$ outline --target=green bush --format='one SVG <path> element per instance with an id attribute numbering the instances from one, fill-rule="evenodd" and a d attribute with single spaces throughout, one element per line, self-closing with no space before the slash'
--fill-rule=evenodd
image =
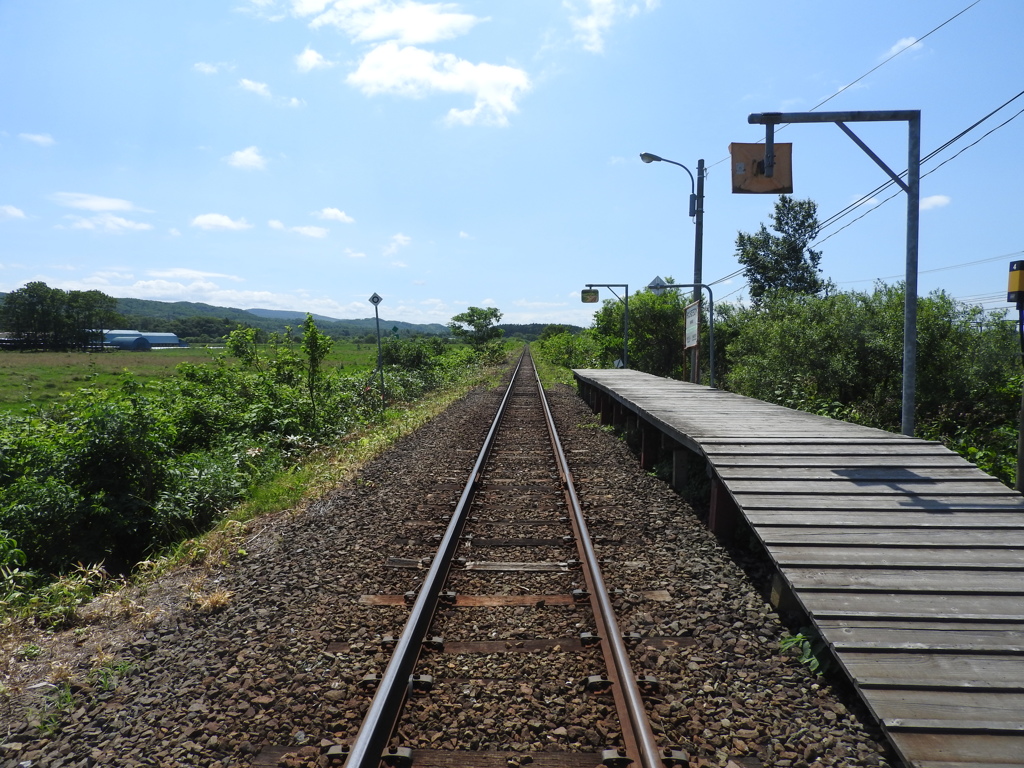
<path id="1" fill-rule="evenodd" d="M 321 366 L 327 343 L 320 337 L 309 341 L 316 328 L 306 324 L 303 343 L 282 334 L 265 348 L 257 346 L 250 328 L 232 333 L 229 346 L 243 360 L 240 368 L 219 362 L 209 366 L 182 365 L 174 378 L 143 386 L 127 375 L 116 390 L 81 390 L 50 409 L 28 418 L 0 418 L 0 527 L 25 555 L 25 563 L 34 571 L 49 574 L 67 573 L 75 564 L 103 564 L 112 572 L 124 572 L 157 549 L 207 529 L 262 480 L 313 449 L 381 416 L 383 409 L 380 392 L 366 374 L 351 374 Z M 472 350 L 448 347 L 442 342 L 395 342 L 394 349 L 407 364 L 387 365 L 384 372 L 387 403 L 413 400 L 463 373 L 476 357 Z"/>

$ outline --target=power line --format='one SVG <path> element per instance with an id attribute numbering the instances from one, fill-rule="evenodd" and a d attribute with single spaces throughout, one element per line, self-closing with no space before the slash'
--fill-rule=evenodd
<path id="1" fill-rule="evenodd" d="M 813 111 L 830 101 L 868 76 L 893 59 L 910 49 L 978 4 L 982 0 L 976 0 L 969 5 L 919 38 L 915 38 L 914 43 L 903 48 L 892 54 L 870 70 L 838 90 L 833 94 L 813 107 L 808 111 Z M 730 159 L 729 155 L 706 167 L 707 170 Z M 782 130 L 786 125 L 776 127 L 776 131 Z M 761 143 L 762 139 L 755 143 Z"/>
<path id="2" fill-rule="evenodd" d="M 1015 256 L 1024 255 L 1024 250 L 998 256 L 957 264 L 943 266 L 926 270 L 920 270 L 918 274 L 924 274 L 944 271 L 1009 259 Z M 862 282 L 871 282 L 876 280 L 897 279 L 903 279 L 906 275 L 892 275 L 859 280 L 845 281 L 839 284 L 848 284 Z"/>
<path id="3" fill-rule="evenodd" d="M 808 111 L 813 111 L 817 109 L 871 74 L 894 58 L 909 50 L 932 34 L 948 24 L 977 4 L 982 0 L 975 0 L 975 1 L 941 24 L 931 30 L 923 36 L 915 39 L 913 43 L 897 51 L 870 70 L 813 107 Z"/>
<path id="4" fill-rule="evenodd" d="M 1024 91 L 1021 91 L 985 116 L 922 158 L 921 163 L 927 162 L 1014 101 L 1024 95 Z M 820 232 L 848 214 L 880 192 L 894 185 L 895 181 L 887 180 L 873 190 L 828 218 L 819 225 L 818 230 Z M 971 148 L 992 133 L 1024 113 L 1023 109 L 982 136 L 976 141 L 958 152 L 921 176 L 923 178 L 944 165 L 967 149 Z M 869 210 L 874 210 L 892 198 L 898 196 L 898 192 Z M 828 236 L 831 237 L 846 228 L 844 227 Z M 908 172 L 905 170 L 898 175 L 902 178 Z M 853 220 L 858 221 L 867 213 Z"/>

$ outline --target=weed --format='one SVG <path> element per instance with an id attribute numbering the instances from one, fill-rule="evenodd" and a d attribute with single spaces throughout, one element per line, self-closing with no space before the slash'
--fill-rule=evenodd
<path id="1" fill-rule="evenodd" d="M 196 610 L 202 613 L 212 613 L 222 610 L 227 607 L 230 603 L 233 593 L 227 590 L 216 590 L 210 593 L 194 595 L 192 599 Z"/>
<path id="2" fill-rule="evenodd" d="M 124 659 L 119 660 L 101 650 L 97 655 L 98 662 L 89 673 L 89 683 L 104 692 L 114 690 L 120 681 L 134 672 L 136 668 L 133 662 Z"/>
<path id="3" fill-rule="evenodd" d="M 59 732 L 62 719 L 73 710 L 75 703 L 74 695 L 69 684 L 63 683 L 55 686 L 43 701 L 43 709 L 34 712 L 34 719 L 40 732 L 47 736 L 53 736 Z"/>
<path id="4" fill-rule="evenodd" d="M 42 655 L 43 649 L 38 645 L 34 643 L 26 643 L 17 649 L 15 653 L 16 658 L 24 660 L 33 660 L 38 658 Z"/>
<path id="5" fill-rule="evenodd" d="M 779 644 L 780 650 L 785 653 L 791 652 L 796 648 L 799 652 L 798 661 L 807 666 L 810 671 L 818 675 L 825 674 L 831 666 L 831 658 L 829 654 L 827 644 L 813 627 L 802 627 L 799 632 L 781 640 Z"/>

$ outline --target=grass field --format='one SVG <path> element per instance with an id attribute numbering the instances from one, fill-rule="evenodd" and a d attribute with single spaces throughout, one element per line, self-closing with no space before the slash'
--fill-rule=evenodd
<path id="1" fill-rule="evenodd" d="M 64 394 L 83 388 L 106 388 L 116 385 L 121 374 L 127 371 L 143 382 L 171 376 L 179 363 L 208 364 L 225 354 L 223 347 L 165 348 L 148 352 L 114 351 L 99 353 L 69 352 L 0 352 L 0 413 L 26 413 L 34 407 L 52 404 Z M 376 345 L 335 342 L 325 365 L 332 367 L 342 366 L 346 370 L 356 370 L 376 365 Z"/>

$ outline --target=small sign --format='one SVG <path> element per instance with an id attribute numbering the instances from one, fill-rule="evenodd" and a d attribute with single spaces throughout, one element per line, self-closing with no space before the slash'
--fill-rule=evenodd
<path id="1" fill-rule="evenodd" d="M 656 276 L 647 287 L 655 295 L 663 295 L 666 291 L 669 284 L 659 276 Z"/>
<path id="2" fill-rule="evenodd" d="M 685 306 L 685 349 L 690 349 L 699 345 L 699 332 L 700 302 L 698 301 Z"/>
<path id="3" fill-rule="evenodd" d="M 370 302 L 376 306 L 380 304 L 383 300 L 382 297 L 375 292 L 369 299 Z"/>
<path id="4" fill-rule="evenodd" d="M 581 292 L 581 303 L 598 303 L 599 299 L 599 291 L 596 289 L 583 289 Z"/>
<path id="5" fill-rule="evenodd" d="M 732 193 L 772 194 L 789 194 L 793 192 L 792 162 L 792 143 L 774 143 L 775 163 L 772 177 L 764 176 L 764 161 L 765 145 L 761 143 L 754 144 L 742 143 L 730 143 L 729 148 L 732 167 Z"/>

